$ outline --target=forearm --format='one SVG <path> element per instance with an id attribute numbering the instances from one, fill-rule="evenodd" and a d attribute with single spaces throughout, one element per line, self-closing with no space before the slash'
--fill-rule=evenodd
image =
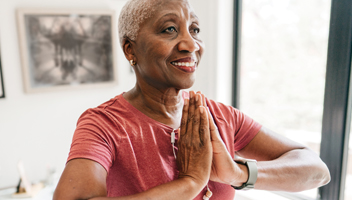
<path id="1" fill-rule="evenodd" d="M 181 178 L 152 188 L 146 191 L 136 194 L 128 196 L 118 197 L 110 197 L 112 198 L 104 197 L 96 197 L 89 200 L 136 200 L 145 199 L 162 200 L 166 199 L 173 200 L 177 200 L 181 199 L 190 200 L 195 198 L 201 191 L 205 186 L 205 184 L 198 184 L 191 178 L 185 177 L 187 178 Z"/>
<path id="2" fill-rule="evenodd" d="M 255 185 L 255 189 L 269 190 L 276 191 L 283 191 L 296 192 L 300 191 L 314 188 L 319 187 L 328 183 L 330 179 L 329 171 L 326 166 L 315 153 L 309 150 L 303 149 L 297 149 L 288 152 L 276 159 L 271 161 L 261 161 L 257 163 L 258 169 L 258 177 L 257 181 Z"/>

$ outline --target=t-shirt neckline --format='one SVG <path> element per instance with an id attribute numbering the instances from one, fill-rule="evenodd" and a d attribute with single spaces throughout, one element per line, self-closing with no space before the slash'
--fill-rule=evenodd
<path id="1" fill-rule="evenodd" d="M 170 126 L 160 122 L 156 120 L 151 118 L 136 108 L 124 98 L 123 94 L 125 94 L 125 92 L 124 92 L 118 96 L 121 100 L 121 103 L 128 109 L 132 111 L 135 115 L 143 120 L 146 120 L 150 122 L 150 123 L 157 124 L 157 125 L 170 130 L 170 131 L 174 130 L 178 130 L 171 127 Z M 183 93 L 182 97 L 184 98 L 188 98 L 188 93 L 186 91 L 182 91 Z"/>

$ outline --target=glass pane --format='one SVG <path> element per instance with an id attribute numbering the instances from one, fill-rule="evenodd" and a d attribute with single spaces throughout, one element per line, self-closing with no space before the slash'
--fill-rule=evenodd
<path id="1" fill-rule="evenodd" d="M 243 5 L 243 13 L 242 30 L 240 108 L 243 112 L 262 124 L 278 133 L 308 146 L 318 153 L 320 149 L 323 106 L 325 81 L 325 76 L 331 0 L 244 0 Z M 309 197 L 316 198 L 317 190 L 303 192 Z"/>

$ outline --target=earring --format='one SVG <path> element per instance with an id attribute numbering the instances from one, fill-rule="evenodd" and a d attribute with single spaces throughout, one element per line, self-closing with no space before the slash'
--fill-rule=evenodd
<path id="1" fill-rule="evenodd" d="M 136 62 L 134 60 L 130 60 L 130 65 L 132 66 L 136 65 Z"/>

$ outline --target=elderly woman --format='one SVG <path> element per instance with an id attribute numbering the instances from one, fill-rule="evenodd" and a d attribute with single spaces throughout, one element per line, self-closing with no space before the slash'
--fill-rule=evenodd
<path id="1" fill-rule="evenodd" d="M 199 92 L 186 92 L 182 90 L 191 87 L 195 80 L 196 73 L 204 48 L 199 35 L 199 20 L 187 0 L 130 0 L 122 10 L 119 20 L 119 28 L 120 40 L 125 57 L 129 60 L 136 74 L 136 85 L 129 92 L 123 93 L 95 108 L 87 110 L 79 119 L 72 143 L 68 161 L 54 194 L 55 200 L 92 199 L 197 199 L 230 200 L 234 199 L 235 189 L 252 188 L 267 190 L 290 191 L 294 192 L 318 187 L 328 183 L 330 178 L 328 169 L 318 156 L 307 147 L 284 138 L 263 127 L 233 107 L 212 101 Z M 250 159 L 234 160 L 236 153 L 240 157 Z"/>

